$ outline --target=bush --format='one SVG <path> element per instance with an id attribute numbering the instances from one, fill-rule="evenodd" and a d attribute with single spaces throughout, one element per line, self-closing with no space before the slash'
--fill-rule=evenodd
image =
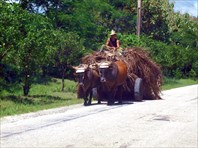
<path id="1" fill-rule="evenodd" d="M 144 46 L 144 44 L 137 35 L 133 34 L 129 35 L 120 35 L 121 45 L 121 46 L 125 48 L 130 47 L 135 47 L 133 46 L 140 47 Z"/>
<path id="2" fill-rule="evenodd" d="M 191 69 L 189 73 L 189 77 L 194 79 L 196 76 L 197 75 L 195 71 L 193 70 L 195 69 Z"/>
<path id="3" fill-rule="evenodd" d="M 164 43 L 160 41 L 157 41 L 147 37 L 148 36 L 141 36 L 139 39 L 136 35 L 133 34 L 129 35 L 125 35 L 121 36 L 121 40 L 123 48 L 127 47 L 131 47 L 136 46 L 143 47 L 150 52 L 151 57 L 159 64 L 162 66 L 163 73 L 165 76 L 172 77 L 180 78 L 183 77 L 198 77 L 198 65 L 197 58 L 198 60 L 198 55 L 197 51 L 191 48 L 185 48 L 182 46 L 173 45 Z"/>

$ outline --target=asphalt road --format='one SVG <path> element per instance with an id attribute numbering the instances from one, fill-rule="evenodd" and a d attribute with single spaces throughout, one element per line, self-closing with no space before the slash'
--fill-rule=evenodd
<path id="1" fill-rule="evenodd" d="M 73 106 L 27 114 L 3 118 L 1 120 L 1 136 L 0 147 L 3 148 L 8 147 L 12 148 L 17 147 L 37 147 L 35 148 L 44 147 L 62 147 L 66 148 L 79 147 L 119 147 L 123 148 L 132 147 L 191 147 L 189 148 L 198 147 L 198 128 L 197 119 L 198 109 L 197 111 L 198 103 L 198 85 L 191 86 L 174 89 L 162 92 L 163 100 L 156 100 L 140 102 L 129 102 L 122 105 L 107 106 L 106 104 L 94 105 L 87 107 L 80 105 Z"/>

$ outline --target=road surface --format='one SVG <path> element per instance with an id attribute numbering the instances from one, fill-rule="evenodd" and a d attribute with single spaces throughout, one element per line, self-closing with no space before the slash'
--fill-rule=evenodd
<path id="1" fill-rule="evenodd" d="M 108 106 L 104 103 L 100 105 L 94 105 L 86 107 L 79 105 L 43 111 L 16 116 L 6 117 L 1 119 L 1 135 L 0 147 L 3 148 L 8 147 L 12 148 L 17 147 L 25 147 L 23 148 L 34 147 L 38 148 L 41 147 L 61 147 L 65 148 L 80 147 L 118 147 L 122 148 L 133 147 L 191 147 L 189 148 L 197 147 L 198 143 L 198 133 L 197 116 L 198 112 L 197 108 L 198 102 L 198 85 L 194 85 L 165 91 L 162 92 L 163 100 L 157 100 L 138 102 L 131 102 L 121 105 Z"/>

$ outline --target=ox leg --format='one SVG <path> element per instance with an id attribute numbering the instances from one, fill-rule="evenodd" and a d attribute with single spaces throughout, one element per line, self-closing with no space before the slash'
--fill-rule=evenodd
<path id="1" fill-rule="evenodd" d="M 113 100 L 109 100 L 107 104 L 108 105 L 113 105 L 114 103 L 114 101 Z"/>
<path id="2" fill-rule="evenodd" d="M 101 93 L 97 87 L 97 92 L 96 99 L 98 100 L 98 104 L 101 104 Z"/>
<path id="3" fill-rule="evenodd" d="M 108 100 L 107 105 L 112 105 L 113 104 L 112 99 L 112 95 L 110 91 L 107 99 L 108 99 L 107 102 Z"/>
<path id="4" fill-rule="evenodd" d="M 113 95 L 109 95 L 111 96 L 109 97 L 107 105 L 113 105 L 114 104 L 114 100 L 113 97 L 112 99 Z"/>
<path id="5" fill-rule="evenodd" d="M 87 98 L 84 98 L 84 106 L 87 106 Z"/>
<path id="6" fill-rule="evenodd" d="M 92 99 L 92 94 L 93 94 L 91 89 L 89 96 L 88 105 L 91 105 Z"/>
<path id="7" fill-rule="evenodd" d="M 109 91 L 109 96 L 107 105 L 113 105 L 114 103 L 115 96 L 117 89 L 114 90 L 110 92 Z"/>
<path id="8" fill-rule="evenodd" d="M 87 106 L 88 105 L 87 100 L 88 102 L 88 93 L 86 91 L 84 99 L 84 106 Z"/>
<path id="9" fill-rule="evenodd" d="M 117 90 L 118 94 L 118 104 L 122 104 L 122 99 L 123 87 L 121 86 L 118 87 L 119 93 Z"/>

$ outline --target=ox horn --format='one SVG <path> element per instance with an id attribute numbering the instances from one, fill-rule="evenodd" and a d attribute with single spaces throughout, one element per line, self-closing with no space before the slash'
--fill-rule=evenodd
<path id="1" fill-rule="evenodd" d="M 95 65 L 100 66 L 102 64 L 100 62 L 96 62 Z"/>
<path id="2" fill-rule="evenodd" d="M 89 67 L 88 64 L 83 64 L 83 67 L 86 69 Z"/>
<path id="3" fill-rule="evenodd" d="M 80 67 L 77 66 L 70 66 L 75 70 L 76 70 Z"/>
<path id="4" fill-rule="evenodd" d="M 109 66 L 111 63 L 110 61 L 105 61 L 105 64 L 106 62 Z"/>
<path id="5" fill-rule="evenodd" d="M 100 64 L 110 65 L 112 63 L 109 61 L 105 61 Z"/>
<path id="6" fill-rule="evenodd" d="M 90 64 L 89 67 L 92 69 L 96 68 L 97 64 L 95 62 L 94 64 Z"/>
<path id="7" fill-rule="evenodd" d="M 89 65 L 89 68 L 93 69 L 93 65 L 91 65 L 93 64 Z"/>
<path id="8" fill-rule="evenodd" d="M 80 68 L 85 68 L 85 69 L 89 66 L 86 64 L 81 64 L 77 67 Z"/>

